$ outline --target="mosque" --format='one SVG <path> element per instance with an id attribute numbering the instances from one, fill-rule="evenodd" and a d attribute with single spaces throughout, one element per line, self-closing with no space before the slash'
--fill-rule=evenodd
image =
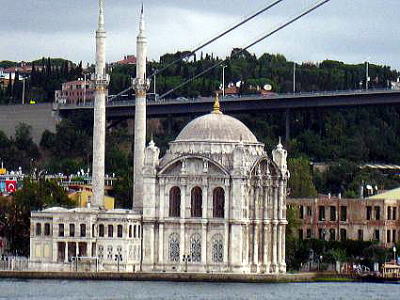
<path id="1" fill-rule="evenodd" d="M 96 36 L 96 73 L 93 78 L 96 87 L 95 98 L 95 116 L 93 150 L 93 200 L 84 208 L 67 209 L 57 207 L 31 213 L 30 268 L 39 270 L 74 271 L 173 272 L 210 272 L 274 274 L 285 273 L 286 188 L 289 175 L 287 168 L 287 154 L 280 142 L 269 157 L 265 151 L 264 146 L 242 122 L 222 113 L 218 98 L 208 114 L 192 120 L 169 145 L 168 151 L 160 159 L 160 151 L 152 140 L 146 148 L 146 94 L 149 84 L 146 74 L 147 48 L 143 9 L 141 13 L 139 31 L 137 39 L 137 73 L 132 85 L 136 93 L 134 157 L 134 197 L 132 209 L 118 209 L 106 210 L 103 205 L 104 191 L 105 101 L 109 81 L 105 66 L 105 38 L 103 0 L 99 0 L 99 25 Z"/>

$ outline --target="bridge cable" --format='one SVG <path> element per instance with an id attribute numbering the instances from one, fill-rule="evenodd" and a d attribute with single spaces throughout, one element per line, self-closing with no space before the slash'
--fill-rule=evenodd
<path id="1" fill-rule="evenodd" d="M 325 0 L 318 3 L 313 6 L 302 13 L 296 17 L 292 19 L 268 33 L 263 36 L 239 51 L 227 58 L 215 64 L 203 71 L 199 73 L 170 90 L 163 94 L 156 99 L 161 99 L 170 94 L 194 80 L 200 77 L 206 73 L 212 70 L 226 62 L 227 60 L 240 55 L 245 51 L 262 41 L 288 26 L 293 23 L 312 12 L 323 5 L 327 3 L 332 0 Z"/>
<path id="2" fill-rule="evenodd" d="M 260 10 L 251 15 L 235 25 L 226 30 L 204 43 L 189 52 L 185 54 L 158 70 L 157 70 L 147 78 L 150 79 L 164 71 L 173 65 L 181 61 L 194 55 L 198 51 L 209 45 L 241 26 L 253 19 L 272 8 L 285 0 L 277 0 Z M 111 101 L 116 98 L 131 90 L 132 86 L 113 96 L 107 101 Z"/>

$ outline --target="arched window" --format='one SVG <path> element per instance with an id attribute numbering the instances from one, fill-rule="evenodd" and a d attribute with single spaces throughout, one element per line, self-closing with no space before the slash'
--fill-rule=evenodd
<path id="1" fill-rule="evenodd" d="M 104 237 L 104 235 L 105 229 L 103 224 L 100 224 L 99 227 L 99 237 Z"/>
<path id="2" fill-rule="evenodd" d="M 178 234 L 176 233 L 174 233 L 169 236 L 169 253 L 168 251 L 169 256 L 169 260 L 172 262 L 179 262 L 180 252 L 180 248 Z"/>
<path id="3" fill-rule="evenodd" d="M 172 217 L 180 217 L 181 196 L 181 192 L 179 188 L 180 187 L 172 187 L 169 194 L 169 216 Z"/>
<path id="4" fill-rule="evenodd" d="M 222 235 L 218 234 L 217 234 L 213 236 L 212 241 L 212 261 L 216 263 L 222 263 L 223 261 L 223 250 L 224 252 L 223 245 L 223 239 Z"/>
<path id="5" fill-rule="evenodd" d="M 45 223 L 44 232 L 45 236 L 50 236 L 50 225 L 49 223 Z"/>
<path id="6" fill-rule="evenodd" d="M 118 238 L 122 238 L 123 236 L 123 227 L 122 225 L 118 225 L 117 228 L 117 236 Z"/>
<path id="7" fill-rule="evenodd" d="M 200 187 L 194 187 L 191 192 L 191 216 L 194 217 L 202 217 L 202 191 Z"/>
<path id="8" fill-rule="evenodd" d="M 113 237 L 113 225 L 108 225 L 108 237 Z"/>
<path id="9" fill-rule="evenodd" d="M 224 218 L 225 202 L 225 192 L 223 188 L 219 187 L 218 187 L 214 189 L 213 194 L 213 217 L 216 218 Z"/>
<path id="10" fill-rule="evenodd" d="M 36 226 L 36 235 L 39 236 L 41 235 L 41 223 L 37 223 Z"/>
<path id="11" fill-rule="evenodd" d="M 192 262 L 201 262 L 201 238 L 200 234 L 193 234 L 190 240 L 191 246 L 191 254 Z"/>
<path id="12" fill-rule="evenodd" d="M 80 224 L 80 236 L 82 237 L 86 237 L 86 224 Z"/>

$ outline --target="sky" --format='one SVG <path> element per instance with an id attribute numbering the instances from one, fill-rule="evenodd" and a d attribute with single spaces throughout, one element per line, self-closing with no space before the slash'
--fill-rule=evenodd
<path id="1" fill-rule="evenodd" d="M 359 63 L 367 61 L 373 63 L 387 65 L 400 70 L 399 12 L 400 8 L 400 0 L 332 0 L 317 10 L 257 45 L 249 50 L 257 55 L 265 53 L 279 53 L 296 62 L 317 62 L 326 59 L 334 59 L 349 63 Z M 29 61 L 43 57 L 61 57 L 75 61 L 94 62 L 95 40 L 95 32 L 97 24 L 98 0 L 0 0 L 0 12 L 2 17 L 0 35 L 0 60 Z M 157 60 L 162 54 L 192 49 L 275 0 L 143 0 L 144 4 L 150 59 Z M 318 0 L 286 0 L 224 38 L 202 50 L 223 57 L 228 56 L 234 47 L 244 47 L 262 35 L 267 33 L 303 11 Z M 125 54 L 135 54 L 135 46 L 141 2 L 137 0 L 105 0 L 107 40 L 107 62 L 121 60 Z"/>

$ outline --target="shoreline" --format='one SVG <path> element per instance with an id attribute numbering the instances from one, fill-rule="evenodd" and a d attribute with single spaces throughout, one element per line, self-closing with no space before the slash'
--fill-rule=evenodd
<path id="1" fill-rule="evenodd" d="M 329 272 L 317 273 L 319 272 L 305 273 L 269 274 L 238 274 L 216 273 L 138 273 L 94 272 L 50 272 L 28 271 L 0 271 L 0 279 L 28 279 L 51 280 L 83 280 L 106 281 L 159 281 L 182 282 L 200 282 L 241 283 L 296 283 L 319 282 L 364 282 L 363 278 Z"/>

